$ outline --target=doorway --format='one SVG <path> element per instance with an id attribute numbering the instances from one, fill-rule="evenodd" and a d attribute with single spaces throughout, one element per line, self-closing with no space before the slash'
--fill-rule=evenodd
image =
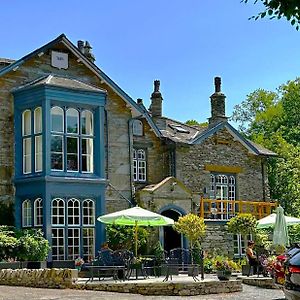
<path id="1" fill-rule="evenodd" d="M 175 231 L 172 227 L 173 226 L 167 226 L 163 227 L 163 249 L 169 252 L 171 249 L 178 248 L 182 248 L 182 235 Z M 170 209 L 161 213 L 162 215 L 172 219 L 175 221 L 178 221 L 178 219 L 181 215 L 181 214 L 174 210 Z"/>

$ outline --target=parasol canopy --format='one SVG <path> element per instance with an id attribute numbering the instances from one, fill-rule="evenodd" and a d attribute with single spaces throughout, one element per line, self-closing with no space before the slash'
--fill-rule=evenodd
<path id="1" fill-rule="evenodd" d="M 137 206 L 132 208 L 112 213 L 98 217 L 97 220 L 103 223 L 107 224 L 111 224 L 129 226 L 135 226 L 135 253 L 137 257 L 137 226 L 166 226 L 174 224 L 174 220 L 156 213 L 150 211 Z"/>
<path id="2" fill-rule="evenodd" d="M 282 207 L 280 206 L 276 208 L 276 217 L 273 235 L 273 243 L 274 245 L 278 245 L 289 246 L 289 239 L 287 225 L 286 220 L 284 215 L 284 211 Z"/>
<path id="3" fill-rule="evenodd" d="M 273 227 L 275 225 L 276 217 L 276 213 L 273 213 L 269 215 L 259 220 L 258 219 L 258 223 L 257 228 L 260 229 Z M 286 216 L 284 216 L 287 226 L 298 224 L 300 224 L 300 219 L 298 218 Z"/>

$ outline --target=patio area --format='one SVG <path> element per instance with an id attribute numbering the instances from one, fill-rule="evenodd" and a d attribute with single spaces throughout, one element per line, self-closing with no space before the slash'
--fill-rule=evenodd
<path id="1" fill-rule="evenodd" d="M 238 280 L 234 277 L 227 281 L 221 281 L 214 275 L 206 275 L 204 280 L 194 281 L 192 277 L 185 274 L 181 274 L 179 275 L 173 275 L 171 280 L 163 282 L 164 277 L 150 277 L 146 279 L 132 279 L 123 281 L 121 280 L 116 281 L 109 278 L 102 280 L 95 279 L 91 282 L 86 278 L 79 278 L 77 282 L 73 284 L 72 288 L 80 289 L 114 292 L 147 295 L 164 295 L 173 296 L 202 295 L 224 293 L 229 293 L 242 291 L 242 281 Z"/>

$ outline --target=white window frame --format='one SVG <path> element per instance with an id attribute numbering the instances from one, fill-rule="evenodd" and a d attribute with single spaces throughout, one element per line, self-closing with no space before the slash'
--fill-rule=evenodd
<path id="1" fill-rule="evenodd" d="M 70 260 L 75 260 L 76 258 L 80 256 L 81 244 L 80 245 L 81 235 L 81 229 L 78 227 L 69 227 L 66 229 L 68 233 L 68 240 L 67 259 Z M 78 236 L 76 236 L 75 237 L 74 232 L 78 232 Z M 76 245 L 76 241 L 78 241 L 78 245 Z M 72 232 L 72 234 L 69 233 Z"/>
<path id="2" fill-rule="evenodd" d="M 43 200 L 40 198 L 36 198 L 34 202 L 34 226 L 42 226 L 43 224 Z"/>
<path id="3" fill-rule="evenodd" d="M 95 224 L 95 204 L 94 200 L 90 199 L 86 199 L 82 201 L 82 222 L 83 226 L 94 226 Z M 88 222 L 85 222 L 85 220 L 87 217 Z M 85 210 L 86 210 L 87 214 L 85 214 Z M 91 219 L 91 223 L 90 221 Z"/>
<path id="4" fill-rule="evenodd" d="M 86 109 L 81 112 L 81 131 L 80 131 L 82 136 L 84 136 L 93 137 L 94 135 L 94 121 L 93 112 L 89 110 Z M 85 116 L 85 114 L 89 116 L 91 121 L 91 132 L 89 133 L 88 134 L 86 129 L 86 133 L 83 133 L 83 118 L 89 119 Z M 87 129 L 87 126 L 86 127 Z"/>
<path id="5" fill-rule="evenodd" d="M 28 199 L 27 199 L 22 202 L 22 227 L 32 227 L 32 204 L 30 200 Z"/>
<path id="6" fill-rule="evenodd" d="M 65 260 L 65 228 L 59 227 L 55 227 L 57 228 L 52 228 L 52 259 L 57 261 L 64 260 Z M 55 238 L 58 243 L 58 245 L 54 246 L 53 243 L 53 241 Z M 53 254 L 53 249 L 56 249 L 58 254 L 56 255 Z M 59 250 L 61 247 L 63 253 L 61 255 Z M 54 232 L 59 233 L 55 235 Z M 61 240 L 62 242 L 62 244 L 59 243 Z"/>
<path id="7" fill-rule="evenodd" d="M 42 111 L 42 107 L 39 106 L 34 109 L 34 134 L 38 134 L 42 133 L 43 127 Z M 40 124 L 39 125 L 39 126 L 36 125 Z"/>
<path id="8" fill-rule="evenodd" d="M 95 256 L 95 228 L 93 227 L 83 227 L 82 230 L 82 241 L 83 245 L 82 246 L 83 258 L 89 260 L 93 259 Z M 90 243 L 90 241 L 92 238 L 92 243 Z"/>
<path id="9" fill-rule="evenodd" d="M 252 234 L 247 235 L 235 234 L 233 236 L 233 242 L 236 243 L 237 247 L 237 252 L 235 252 L 235 247 L 233 247 L 234 251 L 234 257 L 242 257 L 246 256 L 246 254 L 245 250 L 247 246 L 247 242 L 250 240 L 252 240 Z"/>
<path id="10" fill-rule="evenodd" d="M 133 178 L 135 182 L 146 182 L 147 180 L 147 170 L 146 151 L 143 149 L 134 149 L 133 152 Z"/>
<path id="11" fill-rule="evenodd" d="M 80 202 L 79 200 L 75 198 L 70 198 L 72 199 L 68 199 L 67 204 L 68 208 L 67 209 L 67 222 L 68 226 L 80 226 L 81 213 Z M 78 212 L 78 214 L 76 214 L 76 209 Z M 78 219 L 78 222 L 76 222 L 76 219 Z M 71 220 L 72 220 L 72 222 L 68 222 Z"/>
<path id="12" fill-rule="evenodd" d="M 66 169 L 67 172 L 78 173 L 80 168 L 79 161 L 79 146 L 80 148 L 79 141 L 80 143 L 79 138 L 78 136 L 68 136 L 67 134 L 66 139 L 66 158 L 67 162 Z M 68 169 L 68 156 L 71 155 L 76 155 L 77 157 L 77 170 L 72 170 Z M 77 141 L 77 153 L 68 152 L 68 139 L 76 139 Z"/>
<path id="13" fill-rule="evenodd" d="M 32 138 L 30 137 L 26 137 L 24 138 L 23 139 L 23 174 L 28 174 L 32 173 Z M 28 145 L 27 143 L 28 141 Z"/>
<path id="14" fill-rule="evenodd" d="M 52 226 L 65 226 L 66 221 L 65 220 L 65 201 L 61 198 L 54 198 L 51 203 L 51 222 Z M 54 218 L 56 218 L 56 220 L 60 220 L 60 218 L 63 218 L 63 223 L 56 223 L 54 222 Z M 56 214 L 53 213 L 55 207 L 58 213 Z M 59 213 L 62 208 L 63 210 L 63 214 L 59 214 Z M 62 206 L 58 205 L 61 204 L 62 204 Z M 56 204 L 56 205 L 53 204 L 57 203 Z"/>
<path id="15" fill-rule="evenodd" d="M 50 111 L 51 125 L 51 131 L 52 133 L 56 133 L 63 134 L 64 132 L 64 128 L 65 116 L 63 108 L 62 108 L 58 106 L 53 106 Z M 52 115 L 52 111 L 56 110 L 54 109 L 58 109 L 59 112 L 60 110 L 60 114 L 62 117 L 62 131 L 56 131 L 52 130 L 53 122 Z"/>
<path id="16" fill-rule="evenodd" d="M 62 152 L 60 152 L 50 151 L 50 155 L 55 154 L 62 155 L 62 169 L 53 169 L 51 165 L 51 171 L 55 171 L 62 172 L 64 171 L 64 159 L 65 159 L 64 155 L 65 157 L 64 153 L 65 155 L 64 148 L 64 137 L 63 135 L 51 134 L 51 140 L 52 138 L 53 137 L 60 137 L 62 141 Z M 50 156 L 50 160 L 51 162 L 51 158 Z M 50 141 L 50 142 L 51 143 L 53 141 Z"/>
<path id="17" fill-rule="evenodd" d="M 81 148 L 81 161 L 83 161 L 83 157 L 87 157 L 86 158 L 87 169 L 91 169 L 87 171 L 83 171 L 83 164 L 82 162 L 81 167 L 82 173 L 93 173 L 94 171 L 94 156 L 93 152 L 94 142 L 93 138 L 87 137 L 82 137 L 81 142 L 82 143 Z M 86 145 L 88 145 L 88 141 L 90 141 L 91 142 L 90 153 L 83 154 L 83 140 L 86 140 Z M 89 147 L 86 148 L 89 149 Z"/>
<path id="18" fill-rule="evenodd" d="M 32 124 L 31 126 L 32 121 L 31 114 L 31 110 L 27 109 L 22 112 L 22 135 L 23 137 L 27 136 L 30 136 L 32 133 Z M 29 113 L 29 127 L 28 132 L 25 132 L 25 131 L 26 125 L 25 127 L 26 121 L 26 114 Z"/>

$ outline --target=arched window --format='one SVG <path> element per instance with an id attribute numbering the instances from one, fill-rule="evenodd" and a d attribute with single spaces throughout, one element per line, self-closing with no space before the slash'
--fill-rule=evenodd
<path id="1" fill-rule="evenodd" d="M 28 174 L 32 172 L 32 142 L 31 133 L 32 135 L 31 126 L 31 111 L 29 110 L 25 110 L 22 114 L 22 133 L 23 141 L 22 139 L 23 149 L 23 174 Z"/>
<path id="2" fill-rule="evenodd" d="M 34 202 L 34 225 L 37 226 L 42 226 L 43 224 L 43 202 L 41 198 L 37 198 Z"/>
<path id="3" fill-rule="evenodd" d="M 64 131 L 64 113 L 63 109 L 57 106 L 55 106 L 51 108 L 51 130 L 52 132 L 63 133 Z"/>
<path id="4" fill-rule="evenodd" d="M 79 200 L 72 198 L 68 200 L 68 225 L 80 225 L 80 204 Z"/>
<path id="5" fill-rule="evenodd" d="M 31 111 L 29 110 L 25 110 L 22 114 L 22 136 L 31 135 Z"/>
<path id="6" fill-rule="evenodd" d="M 145 182 L 146 180 L 146 154 L 145 150 L 141 149 L 134 149 L 133 154 L 133 169 L 134 181 L 139 182 Z"/>
<path id="7" fill-rule="evenodd" d="M 93 126 L 93 114 L 92 112 L 88 110 L 83 110 L 81 114 L 81 133 L 85 135 L 93 136 L 93 131 L 94 133 Z"/>
<path id="8" fill-rule="evenodd" d="M 42 133 L 42 109 L 41 107 L 37 107 L 36 109 L 35 107 L 34 114 L 34 134 L 37 134 Z"/>
<path id="9" fill-rule="evenodd" d="M 71 133 L 78 134 L 79 132 L 79 113 L 76 109 L 72 108 L 68 108 L 66 112 L 66 120 L 67 128 L 66 126 L 67 132 L 67 133 Z"/>
<path id="10" fill-rule="evenodd" d="M 31 201 L 28 199 L 27 199 L 23 201 L 22 206 L 22 226 L 25 227 L 31 227 L 32 225 L 32 208 Z"/>
<path id="11" fill-rule="evenodd" d="M 236 199 L 236 195 L 235 188 L 236 187 L 235 178 L 234 176 L 230 176 L 229 179 L 228 194 L 228 199 L 230 200 L 234 200 Z"/>
<path id="12" fill-rule="evenodd" d="M 65 225 L 65 204 L 64 200 L 59 198 L 56 198 L 52 200 L 52 225 Z"/>
<path id="13" fill-rule="evenodd" d="M 42 159 L 43 154 L 42 137 L 42 109 L 41 107 L 37 107 L 34 111 L 34 130 L 35 138 L 34 136 L 35 144 L 35 172 L 41 172 L 43 169 L 43 163 Z"/>
<path id="14" fill-rule="evenodd" d="M 95 206 L 94 201 L 90 199 L 87 199 L 82 202 L 82 208 L 83 214 L 82 212 L 83 221 L 83 225 L 94 225 L 95 223 Z"/>
<path id="15" fill-rule="evenodd" d="M 132 125 L 133 135 L 138 136 L 143 136 L 143 124 L 141 120 L 133 120 Z"/>

